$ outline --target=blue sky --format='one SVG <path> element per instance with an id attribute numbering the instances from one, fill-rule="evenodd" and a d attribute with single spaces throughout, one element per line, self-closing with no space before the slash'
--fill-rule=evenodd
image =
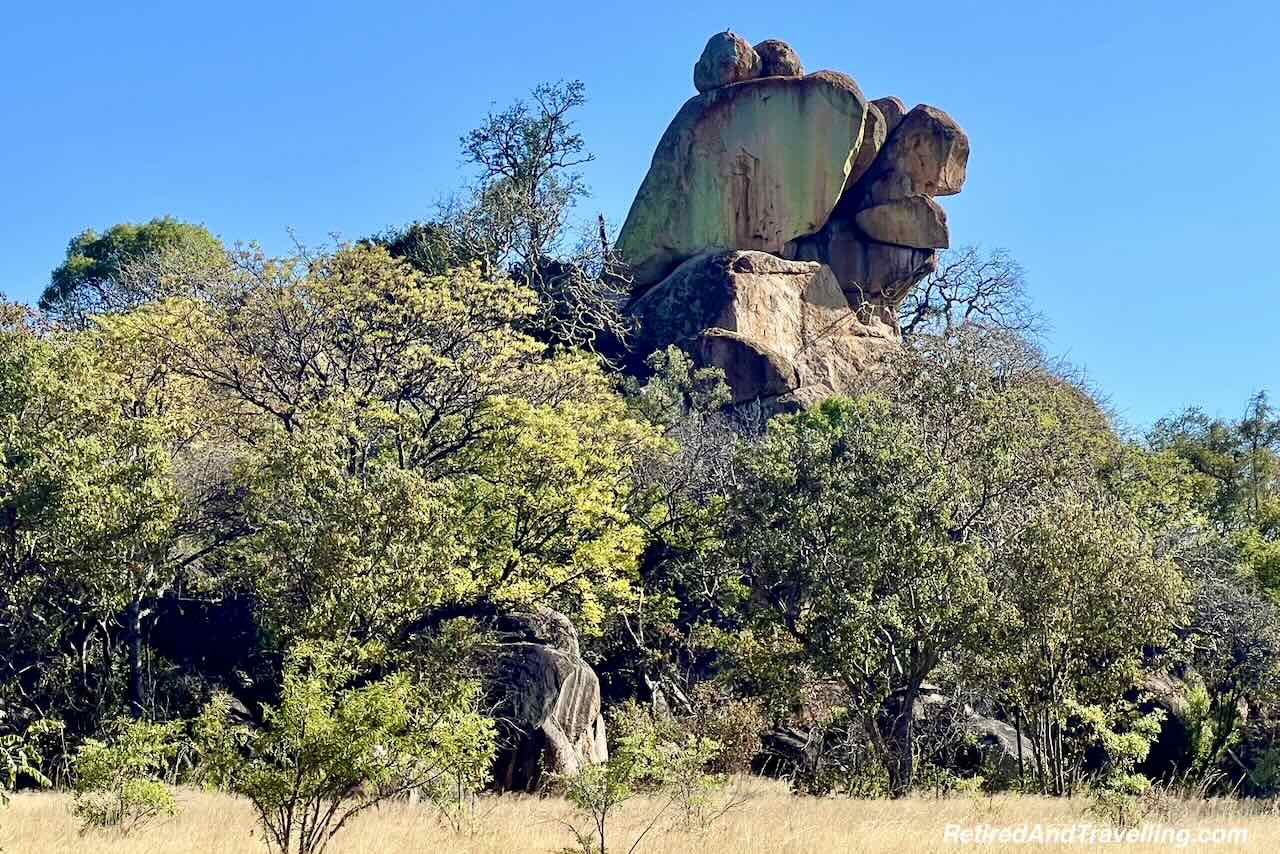
<path id="1" fill-rule="evenodd" d="M 1233 416 L 1257 387 L 1280 393 L 1280 276 L 1271 257 L 1280 223 L 1276 200 L 1280 186 L 1280 8 L 1269 2 L 1081 2 L 731 3 L 457 3 L 85 3 L 74 1 L 8 7 L 0 46 L 0 291 L 32 301 L 79 230 L 166 214 L 203 223 L 226 241 L 258 239 L 268 250 L 286 251 L 291 227 L 305 243 L 359 236 L 430 214 L 432 205 L 461 181 L 457 139 L 494 103 L 504 105 L 538 81 L 580 77 L 591 97 L 579 124 L 598 160 L 585 171 L 594 193 L 588 204 L 620 223 L 666 123 L 692 91 L 691 68 L 708 36 L 728 26 L 753 41 L 774 37 L 790 41 L 809 70 L 832 67 L 856 78 L 870 98 L 889 94 L 946 108 L 969 133 L 973 150 L 965 193 L 945 200 L 955 242 L 1007 247 L 1028 268 L 1032 297 L 1052 324 L 1048 347 L 1083 367 L 1124 419 L 1137 426 L 1191 402 Z"/>

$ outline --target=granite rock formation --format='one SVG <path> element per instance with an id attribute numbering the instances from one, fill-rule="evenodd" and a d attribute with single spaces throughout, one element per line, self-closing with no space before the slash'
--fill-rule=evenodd
<path id="1" fill-rule="evenodd" d="M 773 38 L 752 46 L 740 36 L 727 31 L 711 37 L 695 67 L 696 96 L 686 102 L 663 135 L 619 236 L 616 251 L 632 270 L 633 293 L 627 310 L 637 324 L 635 347 L 638 357 L 674 343 L 725 371 L 736 404 L 754 400 L 803 405 L 848 389 L 876 360 L 899 344 L 896 311 L 913 286 L 937 267 L 937 251 L 950 245 L 946 214 L 935 198 L 960 192 L 965 180 L 970 145 L 965 134 L 946 112 L 924 104 L 910 110 L 895 96 L 868 101 L 852 78 L 831 70 L 807 74 L 792 47 Z"/>
<path id="2" fill-rule="evenodd" d="M 495 714 L 501 724 L 500 748 L 495 762 L 495 780 L 501 789 L 531 792 L 540 791 L 557 776 L 571 775 L 584 766 L 609 760 L 601 707 L 601 691 L 598 677 L 580 653 L 577 633 L 567 617 L 548 608 L 538 608 L 526 614 L 507 614 L 498 621 L 496 634 L 499 638 L 496 679 L 501 699 Z"/>

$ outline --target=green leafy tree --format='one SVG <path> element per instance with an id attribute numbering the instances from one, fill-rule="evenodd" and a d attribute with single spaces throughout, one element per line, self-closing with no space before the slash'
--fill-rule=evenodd
<path id="1" fill-rule="evenodd" d="M 484 783 L 494 754 L 493 722 L 477 713 L 477 686 L 458 683 L 446 694 L 431 693 L 403 672 L 372 679 L 350 650 L 331 644 L 300 644 L 289 654 L 280 703 L 264 708 L 262 727 L 241 726 L 231 719 L 229 698 L 222 694 L 209 705 L 195 726 L 208 780 L 250 800 L 270 845 L 281 854 L 321 854 L 353 817 L 393 797 L 416 790 L 441 803 L 462 790 L 474 790 Z"/>
<path id="2" fill-rule="evenodd" d="M 1251 396 L 1242 417 L 1236 420 L 1212 418 L 1195 408 L 1157 422 L 1148 435 L 1148 443 L 1153 449 L 1174 455 L 1186 462 L 1199 477 L 1202 509 L 1228 538 L 1241 565 L 1263 585 L 1273 591 L 1280 590 L 1280 420 L 1264 391 Z"/>
<path id="3" fill-rule="evenodd" d="M 131 417 L 128 397 L 105 366 L 91 336 L 43 336 L 20 311 L 8 309 L 0 328 L 0 534 L 0 665 L 5 671 L 4 690 L 14 705 L 42 716 L 56 712 L 76 732 L 88 732 L 118 711 L 121 665 L 128 683 L 127 698 L 134 715 L 143 713 L 141 625 L 142 610 L 163 588 L 178 507 L 163 430 L 153 419 Z"/>
<path id="4" fill-rule="evenodd" d="M 1035 350 L 1008 333 L 963 326 L 948 336 L 919 338 L 893 362 L 870 393 L 853 400 L 831 400 L 803 414 L 773 421 L 764 440 L 745 452 L 722 533 L 726 557 L 744 579 L 752 635 L 786 640 L 782 648 L 812 666 L 818 676 L 840 682 L 873 750 L 888 772 L 892 795 L 908 791 L 914 774 L 913 709 L 922 685 L 943 660 L 980 644 L 997 612 L 996 573 L 1039 508 L 1048 506 L 1066 485 L 1096 469 L 1098 450 L 1114 441 L 1104 418 L 1084 393 L 1054 373 Z"/>
<path id="5" fill-rule="evenodd" d="M 56 319 L 74 327 L 84 327 L 92 316 L 125 311 L 163 295 L 165 291 L 165 276 L 149 274 L 162 272 L 166 265 L 176 265 L 189 271 L 204 266 L 220 266 L 224 261 L 223 245 L 203 226 L 182 222 L 170 217 L 161 217 L 142 224 L 124 223 L 113 226 L 103 233 L 88 230 L 76 236 L 69 244 L 64 262 L 51 273 L 50 283 L 39 298 L 39 307 Z M 158 265 L 144 269 L 137 265 L 149 261 Z"/>
<path id="6" fill-rule="evenodd" d="M 44 737 L 58 732 L 62 729 L 59 721 L 42 720 L 31 724 L 22 732 L 7 732 L 0 736 L 0 806 L 7 806 L 10 792 L 17 788 L 20 780 L 27 779 L 43 788 L 53 784 L 41 770 L 41 754 L 40 743 Z"/>
<path id="7" fill-rule="evenodd" d="M 1035 753 L 1034 772 L 1042 790 L 1066 795 L 1079 784 L 1088 751 L 1109 738 L 1137 724 L 1137 717 L 1126 696 L 1143 685 L 1149 650 L 1169 648 L 1185 611 L 1186 585 L 1175 564 L 1158 549 L 1159 528 L 1149 527 L 1141 516 L 1097 482 L 1064 492 L 1045 504 L 1016 534 L 993 577 L 992 589 L 999 606 L 990 623 L 981 655 L 991 667 L 979 680 L 1002 687 L 1003 698 Z"/>

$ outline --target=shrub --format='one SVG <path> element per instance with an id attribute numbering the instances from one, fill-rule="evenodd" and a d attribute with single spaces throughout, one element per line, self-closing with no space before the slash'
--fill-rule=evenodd
<path id="1" fill-rule="evenodd" d="M 321 854 L 352 817 L 392 797 L 417 791 L 439 803 L 482 786 L 494 755 L 493 722 L 476 712 L 476 686 L 462 683 L 444 693 L 428 692 L 402 672 L 360 684 L 363 674 L 350 655 L 332 644 L 298 645 L 286 661 L 280 704 L 265 708 L 262 729 L 231 723 L 229 697 L 214 698 L 196 725 L 207 779 L 251 800 L 269 845 L 280 854 Z"/>
<path id="2" fill-rule="evenodd" d="M 720 744 L 687 731 L 687 723 L 668 717 L 656 716 L 629 700 L 612 713 L 614 741 L 609 762 L 586 766 L 566 780 L 566 798 L 590 819 L 591 827 L 586 831 L 571 826 L 578 848 L 565 850 L 577 854 L 604 854 L 608 853 L 609 821 L 619 807 L 637 793 L 658 794 L 663 804 L 627 850 L 634 851 L 653 827 L 674 808 L 679 826 L 686 830 L 704 830 L 737 803 L 731 800 L 721 802 L 715 797 L 725 784 L 725 775 L 706 772 L 721 754 Z"/>
<path id="3" fill-rule="evenodd" d="M 761 735 L 766 729 L 763 699 L 755 697 L 743 698 L 734 696 L 712 682 L 703 682 L 690 693 L 694 714 L 688 728 L 692 735 L 715 742 L 719 747 L 714 758 L 707 764 L 710 771 L 726 774 L 745 774 L 751 771 L 752 762 L 761 751 Z"/>
<path id="4" fill-rule="evenodd" d="M 125 835 L 163 816 L 174 816 L 177 812 L 177 802 L 165 779 L 171 761 L 178 751 L 183 728 L 182 722 L 156 723 L 139 720 L 118 719 L 107 726 L 107 741 L 89 739 L 80 747 L 73 760 L 74 796 L 72 812 L 81 822 L 81 834 L 93 828 L 114 829 Z"/>
<path id="5" fill-rule="evenodd" d="M 44 736 L 61 730 L 61 723 L 54 721 L 42 720 L 30 725 L 24 733 L 11 733 L 0 735 L 0 806 L 7 806 L 9 793 L 16 788 L 20 779 L 25 777 L 46 788 L 51 782 L 39 768 L 40 760 L 38 741 Z"/>

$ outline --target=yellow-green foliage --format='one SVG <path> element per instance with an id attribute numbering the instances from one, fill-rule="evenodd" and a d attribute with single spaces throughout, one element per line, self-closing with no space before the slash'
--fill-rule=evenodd
<path id="1" fill-rule="evenodd" d="M 462 683 L 439 695 L 432 695 L 402 672 L 367 682 L 368 665 L 349 646 L 301 642 L 286 661 L 281 702 L 264 708 L 262 727 L 239 725 L 231 719 L 229 697 L 216 697 L 195 724 L 206 780 L 252 801 L 267 841 L 280 854 L 319 854 L 353 817 L 389 798 L 416 790 L 437 801 L 479 788 L 487 778 L 494 750 L 494 723 L 477 712 L 477 686 Z"/>
<path id="2" fill-rule="evenodd" d="M 158 818 L 177 814 L 177 802 L 171 789 L 166 783 L 184 726 L 182 722 L 154 723 L 139 721 L 117 720 L 108 725 L 106 740 L 89 739 L 78 749 L 73 766 L 75 798 L 72 811 L 82 821 L 82 832 L 95 828 L 114 830 L 126 835 Z"/>

